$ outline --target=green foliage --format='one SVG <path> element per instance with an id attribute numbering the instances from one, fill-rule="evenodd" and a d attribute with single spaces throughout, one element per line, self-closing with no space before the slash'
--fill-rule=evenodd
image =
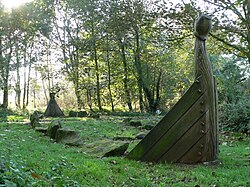
<path id="1" fill-rule="evenodd" d="M 239 132 L 243 132 L 249 134 L 250 134 L 250 104 L 249 100 L 243 100 L 235 104 L 225 104 L 221 106 L 221 109 L 223 112 L 221 116 L 221 121 L 223 125 L 224 129 Z"/>
<path id="2" fill-rule="evenodd" d="M 229 130 L 238 131 L 250 134 L 250 108 L 249 85 L 249 65 L 240 59 L 232 57 L 226 57 L 228 58 L 215 59 L 219 61 L 215 68 L 215 73 L 217 77 L 218 84 L 219 100 L 220 114 L 220 119 L 222 126 L 225 130 Z M 212 58 L 213 61 L 216 60 Z"/>

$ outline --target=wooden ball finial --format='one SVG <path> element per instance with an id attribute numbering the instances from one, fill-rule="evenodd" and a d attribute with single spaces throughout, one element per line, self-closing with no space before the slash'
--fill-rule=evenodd
<path id="1" fill-rule="evenodd" d="M 196 19 L 194 29 L 195 29 L 194 34 L 197 37 L 202 40 L 206 40 L 211 29 L 212 25 L 211 17 L 206 15 L 202 15 Z"/>

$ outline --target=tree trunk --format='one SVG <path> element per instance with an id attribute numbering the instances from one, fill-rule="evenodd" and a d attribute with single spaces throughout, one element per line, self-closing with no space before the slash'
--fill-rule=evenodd
<path id="1" fill-rule="evenodd" d="M 37 108 L 36 105 L 36 90 L 34 88 L 33 93 L 33 108 L 36 109 Z"/>
<path id="2" fill-rule="evenodd" d="M 89 107 L 91 111 L 93 111 L 92 106 L 92 98 L 91 89 L 89 88 L 87 88 L 87 102 Z"/>
<path id="3" fill-rule="evenodd" d="M 27 64 L 26 59 L 27 61 L 26 55 L 27 49 L 26 51 L 27 47 L 25 45 L 24 56 L 24 72 L 23 73 L 24 81 L 23 96 L 23 104 L 22 102 L 23 106 L 24 107 L 22 107 L 24 111 L 26 108 L 26 93 L 27 89 L 26 91 L 27 86 L 26 77 L 27 79 L 26 74 L 26 62 Z"/>
<path id="4" fill-rule="evenodd" d="M 90 85 L 89 84 L 88 82 L 87 85 L 87 103 L 91 111 L 93 111 L 92 106 L 92 90 Z M 91 79 L 90 70 L 90 66 L 87 71 L 88 79 L 90 80 Z"/>
<path id="5" fill-rule="evenodd" d="M 97 101 L 99 110 L 102 110 L 101 102 L 100 93 L 100 82 L 99 73 L 99 69 L 97 55 L 96 47 L 94 47 L 94 58 L 95 64 L 96 76 L 96 80 L 97 96 Z"/>
<path id="6" fill-rule="evenodd" d="M 250 4 L 249 0 L 245 0 L 244 3 L 244 7 L 245 7 L 244 9 L 247 27 L 247 48 L 248 46 L 247 53 L 248 62 L 250 65 L 250 20 L 249 22 L 250 18 Z"/>
<path id="7" fill-rule="evenodd" d="M 130 111 L 132 111 L 132 107 L 131 98 L 128 86 L 128 69 L 126 57 L 125 50 L 124 42 L 121 41 L 121 38 L 120 40 L 120 46 L 122 59 L 123 65 L 124 76 L 123 81 L 125 94 L 126 100 L 129 110 Z"/>
<path id="8" fill-rule="evenodd" d="M 1 83 L 3 76 L 4 63 L 3 59 L 2 46 L 2 39 L 0 34 L 0 76 L 1 74 L 0 79 L 0 83 Z"/>
<path id="9" fill-rule="evenodd" d="M 92 21 L 92 37 L 93 47 L 92 45 L 93 49 L 93 57 L 95 65 L 96 81 L 96 86 L 97 98 L 97 102 L 99 110 L 102 110 L 101 102 L 100 91 L 100 82 L 99 67 L 97 53 L 96 38 L 94 31 L 94 25 Z"/>
<path id="10" fill-rule="evenodd" d="M 83 106 L 83 102 L 82 102 L 80 89 L 79 82 L 79 54 L 78 47 L 75 47 L 76 54 L 73 59 L 72 63 L 76 62 L 75 63 L 75 69 L 74 67 L 75 74 L 74 72 L 75 76 L 74 78 L 75 86 L 75 92 L 77 99 L 77 101 L 78 109 L 81 110 Z M 73 53 L 74 55 L 74 50 Z"/>
<path id="11" fill-rule="evenodd" d="M 49 47 L 47 43 L 46 44 L 46 52 L 47 50 L 46 57 L 46 63 L 48 70 L 47 75 L 48 85 L 48 89 L 50 92 L 51 88 L 51 81 L 50 77 L 51 77 L 50 65 L 49 61 L 50 61 L 49 57 L 50 59 L 49 54 Z"/>
<path id="12" fill-rule="evenodd" d="M 35 110 L 37 108 L 36 99 L 36 87 L 33 83 L 33 106 Z M 35 71 L 35 76 L 37 81 L 37 71 Z"/>
<path id="13" fill-rule="evenodd" d="M 47 89 L 45 87 L 45 83 L 43 78 L 42 80 L 42 84 L 44 93 L 46 100 L 46 105 L 49 101 L 47 93 Z"/>
<path id="14" fill-rule="evenodd" d="M 3 91 L 3 102 L 2 107 L 5 109 L 9 108 L 8 107 L 8 92 L 9 94 L 8 89 L 9 89 L 8 86 L 8 79 L 5 78 L 9 77 L 9 73 L 7 73 L 3 80 L 4 80 L 3 83 L 4 84 Z"/>
<path id="15" fill-rule="evenodd" d="M 26 97 L 26 106 L 28 106 L 29 102 L 29 96 L 30 82 L 30 77 L 32 64 L 31 59 L 31 54 L 30 56 L 30 62 L 28 70 L 28 75 L 27 86 L 27 90 L 26 94 L 27 92 Z"/>
<path id="16" fill-rule="evenodd" d="M 78 110 L 81 110 L 82 108 L 82 104 L 80 91 L 78 87 L 78 83 L 76 83 L 75 88 L 75 93 L 77 100 L 77 104 Z M 78 82 L 77 80 L 76 82 Z"/>
<path id="17" fill-rule="evenodd" d="M 162 70 L 160 70 L 157 80 L 156 87 L 156 98 L 154 102 L 153 112 L 154 111 L 155 112 L 158 108 L 160 101 L 160 85 L 162 74 Z"/>
<path id="18" fill-rule="evenodd" d="M 144 112 L 143 96 L 143 92 L 141 83 L 138 81 L 138 85 L 139 99 L 139 104 L 141 114 L 143 112 Z"/>
<path id="19" fill-rule="evenodd" d="M 5 59 L 3 74 L 4 75 L 3 78 L 3 102 L 2 107 L 6 109 L 8 108 L 8 101 L 9 87 L 8 82 L 9 84 L 9 78 L 10 64 L 12 52 L 12 46 L 10 46 L 10 50 L 8 56 L 7 54 L 7 59 Z M 11 40 L 10 35 L 8 38 L 10 42 Z"/>
<path id="20" fill-rule="evenodd" d="M 112 111 L 114 111 L 114 106 L 112 93 L 111 86 L 111 68 L 110 64 L 109 51 L 109 40 L 108 35 L 107 33 L 107 38 L 106 49 L 106 53 L 107 57 L 106 55 L 107 60 L 108 72 L 108 87 L 110 99 Z"/>
<path id="21" fill-rule="evenodd" d="M 4 73 L 4 61 L 3 57 L 2 44 L 2 39 L 0 35 L 0 75 L 1 73 L 0 80 L 0 84 L 2 84 L 3 79 L 4 75 L 3 77 Z M 1 108 L 3 106 L 1 105 L 0 105 Z"/>
<path id="22" fill-rule="evenodd" d="M 21 107 L 21 95 L 20 80 L 20 61 L 19 56 L 18 45 L 15 46 L 16 60 L 16 75 L 17 77 L 15 89 L 16 94 L 16 98 L 15 101 L 17 109 L 20 109 Z"/>
<path id="23" fill-rule="evenodd" d="M 154 109 L 154 96 L 151 91 L 147 83 L 145 82 L 142 69 L 142 65 L 140 59 L 140 52 L 139 35 L 138 28 L 136 27 L 134 28 L 136 41 L 135 58 L 135 64 L 138 76 L 138 82 L 139 86 L 141 86 L 145 94 L 148 101 L 148 104 L 149 112 L 155 112 Z"/>

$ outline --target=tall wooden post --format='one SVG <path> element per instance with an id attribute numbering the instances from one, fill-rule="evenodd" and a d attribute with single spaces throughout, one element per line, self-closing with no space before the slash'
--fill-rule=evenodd
<path id="1" fill-rule="evenodd" d="M 208 106 L 209 116 L 206 118 L 205 127 L 207 133 L 206 138 L 206 143 L 203 150 L 207 153 L 205 160 L 214 160 L 217 158 L 218 150 L 218 106 L 217 89 L 217 85 L 215 77 L 213 76 L 212 67 L 207 55 L 206 50 L 205 41 L 208 35 L 211 28 L 211 18 L 205 15 L 201 15 L 197 20 L 195 24 L 195 31 L 194 33 L 196 37 L 195 46 L 195 78 L 203 77 L 204 82 L 203 83 L 207 90 L 207 94 L 208 98 L 204 104 Z"/>
<path id="2" fill-rule="evenodd" d="M 216 82 L 213 76 L 212 68 L 207 56 L 205 45 L 205 41 L 211 28 L 211 20 L 208 16 L 202 15 L 197 20 L 195 24 L 195 31 L 194 33 L 196 37 L 195 46 L 195 80 L 193 84 L 183 96 L 175 105 L 151 131 L 147 135 L 128 155 L 127 158 L 143 161 L 154 162 L 195 163 L 215 161 L 217 159 L 218 151 L 218 129 L 217 100 L 217 93 Z"/>

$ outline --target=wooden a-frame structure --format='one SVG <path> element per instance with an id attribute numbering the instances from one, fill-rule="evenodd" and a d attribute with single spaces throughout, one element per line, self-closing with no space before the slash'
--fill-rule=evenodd
<path id="1" fill-rule="evenodd" d="M 50 100 L 47 106 L 46 110 L 44 114 L 45 117 L 60 117 L 64 116 L 64 114 L 58 105 L 55 99 L 55 94 L 57 93 L 50 93 Z"/>

